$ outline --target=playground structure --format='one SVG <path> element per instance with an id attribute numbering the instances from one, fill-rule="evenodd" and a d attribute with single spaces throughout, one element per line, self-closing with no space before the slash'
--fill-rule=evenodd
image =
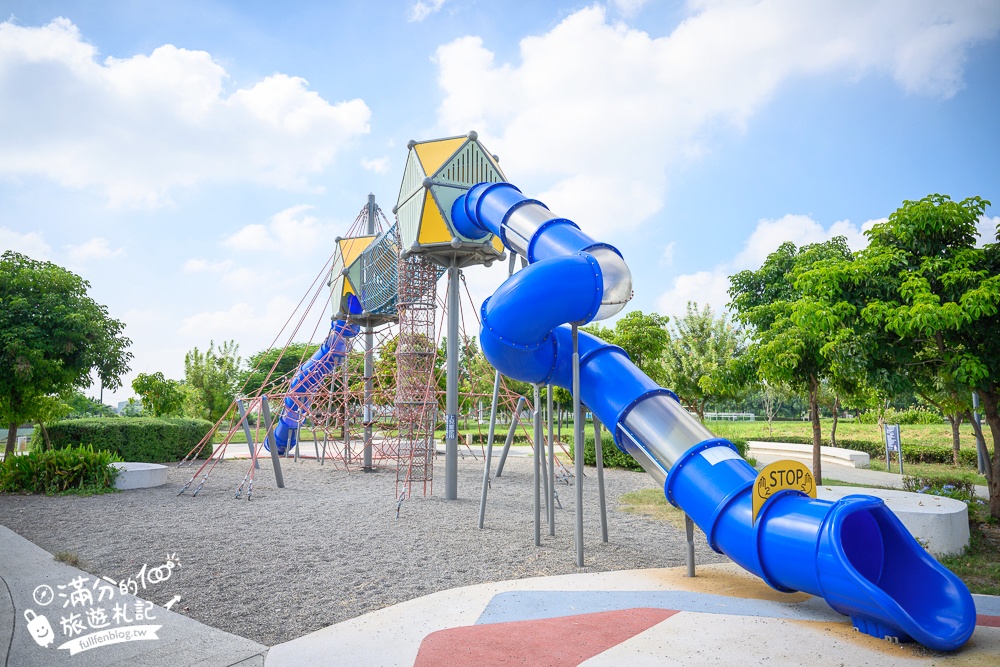
<path id="1" fill-rule="evenodd" d="M 504 259 L 511 252 L 510 277 L 482 304 L 480 341 L 486 357 L 497 370 L 490 433 L 491 442 L 501 375 L 535 385 L 536 408 L 541 385 L 565 387 L 573 393 L 575 443 L 583 443 L 583 403 L 611 430 L 617 447 L 632 456 L 662 487 L 667 500 L 684 511 L 706 534 L 710 546 L 781 592 L 802 591 L 823 598 L 834 610 L 850 617 L 854 628 L 874 637 L 917 642 L 936 650 L 951 651 L 965 644 L 976 626 L 976 608 L 966 586 L 925 551 L 879 498 L 859 494 L 832 501 L 819 500 L 793 489 L 779 490 L 754 511 L 751 494 L 758 475 L 729 442 L 716 437 L 682 408 L 674 393 L 657 385 L 631 362 L 624 350 L 578 330 L 579 325 L 616 315 L 632 297 L 631 273 L 618 249 L 587 236 L 574 222 L 557 216 L 506 181 L 495 159 L 480 146 L 474 132 L 465 137 L 411 144 L 397 206 L 399 262 L 396 274 L 413 274 L 412 286 L 435 284 L 438 268 L 448 271 L 445 499 L 457 498 L 459 287 L 462 268 Z M 281 421 L 287 427 L 271 453 L 291 447 L 305 416 L 317 402 L 316 387 L 347 363 L 351 340 L 365 331 L 365 447 L 371 447 L 370 355 L 377 287 L 365 284 L 366 262 L 357 267 L 344 252 L 340 301 L 327 344 L 300 369 L 285 400 Z M 395 297 L 412 325 L 400 340 L 406 366 L 416 377 L 427 370 L 430 301 L 419 287 L 400 289 Z M 420 385 L 402 381 L 396 413 L 406 414 L 406 445 L 396 447 L 398 460 L 419 458 L 424 452 L 417 443 L 427 424 L 428 394 L 420 395 Z M 577 561 L 582 565 L 582 446 L 575 451 Z M 536 544 L 538 540 L 538 500 L 541 427 L 535 416 Z M 553 485 L 549 484 L 545 495 L 551 512 Z M 515 257 L 522 258 L 523 270 L 513 272 Z M 419 258 L 425 265 L 404 266 Z"/>
<path id="2" fill-rule="evenodd" d="M 618 448 L 632 455 L 661 486 L 668 501 L 683 510 L 705 532 L 710 546 L 780 591 L 803 591 L 824 598 L 833 609 L 850 617 L 855 628 L 874 637 L 914 641 L 945 652 L 963 646 L 976 627 L 976 608 L 966 585 L 925 551 L 880 499 L 865 495 L 851 495 L 832 503 L 789 488 L 768 497 L 758 514 L 753 511 L 751 497 L 757 474 L 728 441 L 716 437 L 681 407 L 674 393 L 658 386 L 629 360 L 624 350 L 578 330 L 577 326 L 618 313 L 631 295 L 631 273 L 617 249 L 588 237 L 575 223 L 550 212 L 541 202 L 527 198 L 510 183 L 480 183 L 453 203 L 451 222 L 466 236 L 494 234 L 530 265 L 512 276 L 483 304 L 481 339 L 485 355 L 501 373 L 533 384 L 554 384 L 571 389 L 578 407 L 582 401 L 612 430 Z M 582 441 L 582 424 L 577 420 L 577 443 Z"/>
<path id="3" fill-rule="evenodd" d="M 433 487 L 434 431 L 438 418 L 438 385 L 436 372 L 439 337 L 445 327 L 436 328 L 436 317 L 444 304 L 448 334 L 446 448 L 450 471 L 457 472 L 458 440 L 458 345 L 467 340 L 461 315 L 462 267 L 493 262 L 506 256 L 498 239 L 472 244 L 454 237 L 440 211 L 477 181 L 502 181 L 495 157 L 486 154 L 474 135 L 410 144 L 410 157 L 396 208 L 399 221 L 391 226 L 371 195 L 346 236 L 335 239 L 335 250 L 320 274 L 328 279 L 314 281 L 309 305 L 285 340 L 295 341 L 325 285 L 330 288 L 331 326 L 309 359 L 299 359 L 295 371 L 283 375 L 275 372 L 288 344 L 267 372 L 263 384 L 240 397 L 186 462 L 203 450 L 218 431 L 224 431 L 221 443 L 181 490 L 181 494 L 202 476 L 193 494 L 197 495 L 237 433 L 242 432 L 250 445 L 251 465 L 236 495 L 251 498 L 258 454 L 270 453 L 278 486 L 284 487 L 280 459 L 293 453 L 298 461 L 303 427 L 311 427 L 316 458 L 342 468 L 372 471 L 378 462 L 394 462 L 397 474 L 397 499 L 411 496 L 414 484 L 422 485 L 425 496 Z M 437 282 L 447 269 L 450 277 L 443 305 L 437 296 Z M 386 365 L 390 356 L 396 363 L 390 379 L 375 369 L 377 351 L 380 364 Z M 514 413 L 516 399 L 504 386 L 502 406 Z M 272 421 L 271 410 L 276 404 L 280 410 Z M 467 401 L 487 396 L 464 395 Z M 252 433 L 251 418 L 259 417 Z"/>

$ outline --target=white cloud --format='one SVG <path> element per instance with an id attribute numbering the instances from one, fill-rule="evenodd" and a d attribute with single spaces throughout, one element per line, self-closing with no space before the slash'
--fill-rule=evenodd
<path id="1" fill-rule="evenodd" d="M 729 302 L 729 277 L 743 269 L 758 269 L 770 253 L 774 252 L 783 242 L 790 241 L 798 246 L 826 241 L 836 236 L 844 236 L 852 250 L 856 251 L 866 247 L 867 241 L 864 232 L 885 219 L 869 220 L 859 227 L 849 221 L 837 221 L 826 228 L 808 216 L 789 214 L 775 220 L 761 219 L 739 253 L 731 261 L 718 265 L 711 270 L 681 275 L 675 278 L 669 290 L 660 296 L 658 302 L 658 312 L 672 316 L 684 313 L 687 301 L 694 301 L 702 305 L 709 304 L 717 311 L 723 310 Z"/>
<path id="2" fill-rule="evenodd" d="M 332 246 L 332 240 L 336 235 L 332 225 L 320 221 L 317 217 L 306 213 L 314 208 L 309 205 L 297 205 L 274 214 L 268 224 L 250 224 L 223 240 L 223 245 L 235 250 L 251 252 L 269 251 L 285 256 L 300 254 L 303 247 L 317 247 L 320 243 Z"/>
<path id="3" fill-rule="evenodd" d="M 36 260 L 46 260 L 50 258 L 51 248 L 40 232 L 31 232 L 23 233 L 4 227 L 0 227 L 0 253 L 9 250 L 17 252 Z"/>
<path id="4" fill-rule="evenodd" d="M 647 3 L 649 0 L 612 0 L 612 4 L 624 18 L 629 18 L 636 16 Z"/>
<path id="5" fill-rule="evenodd" d="M 408 18 L 408 22 L 422 22 L 430 15 L 439 11 L 447 0 L 432 0 L 425 2 L 419 0 L 410 7 Z"/>
<path id="6" fill-rule="evenodd" d="M 178 330 L 179 334 L 204 339 L 224 340 L 235 339 L 241 341 L 241 346 L 255 349 L 261 349 L 269 345 L 296 309 L 296 303 L 285 296 L 275 296 L 262 306 L 239 301 L 225 310 L 206 311 L 184 318 Z"/>
<path id="7" fill-rule="evenodd" d="M 233 91 L 226 70 L 207 53 L 163 45 L 146 55 L 98 60 L 97 48 L 83 40 L 78 27 L 63 17 L 41 27 L 22 27 L 9 21 L 0 25 L 0 100 L 0 175 L 41 175 L 70 188 L 95 188 L 103 192 L 111 205 L 157 206 L 169 202 L 171 190 L 204 182 L 247 182 L 288 189 L 308 189 L 310 175 L 320 173 L 348 143 L 368 131 L 369 109 L 360 98 L 331 104 L 309 88 L 305 79 L 278 73 Z"/>
<path id="8" fill-rule="evenodd" d="M 66 246 L 67 255 L 70 260 L 78 263 L 96 260 L 103 260 L 118 256 L 124 252 L 123 248 L 112 249 L 108 240 L 102 237 L 95 237 L 84 243 L 79 245 L 70 245 Z"/>
<path id="9" fill-rule="evenodd" d="M 663 249 L 660 260 L 660 264 L 669 266 L 673 264 L 676 247 L 676 241 L 670 241 Z"/>
<path id="10" fill-rule="evenodd" d="M 502 156 L 506 174 L 562 215 L 585 214 L 577 220 L 596 233 L 633 229 L 663 206 L 669 172 L 709 150 L 712 131 L 721 126 L 742 127 L 787 83 L 798 78 L 822 76 L 853 80 L 869 75 L 887 75 L 908 92 L 947 97 L 961 88 L 965 54 L 971 45 L 994 36 L 1000 28 L 1000 3 L 923 0 L 829 0 L 804 3 L 794 0 L 691 0 L 687 16 L 670 34 L 658 37 L 610 20 L 599 4 L 574 12 L 545 34 L 521 39 L 519 64 L 499 63 L 480 37 L 466 36 L 439 47 L 435 55 L 443 97 L 437 113 L 441 134 L 460 134 L 476 128 L 488 148 Z"/>
<path id="11" fill-rule="evenodd" d="M 977 229 L 980 236 L 976 244 L 980 246 L 987 244 L 1000 242 L 1000 216 L 994 216 L 990 218 L 982 215 L 977 223 Z"/>
<path id="12" fill-rule="evenodd" d="M 360 163 L 363 168 L 374 173 L 381 175 L 388 173 L 391 165 L 391 160 L 387 155 L 382 157 L 373 159 L 362 159 Z"/>
<path id="13" fill-rule="evenodd" d="M 231 260 L 212 261 L 201 258 L 189 258 L 182 267 L 183 272 L 188 273 L 199 273 L 203 272 L 218 273 L 226 271 L 232 267 L 233 263 Z"/>

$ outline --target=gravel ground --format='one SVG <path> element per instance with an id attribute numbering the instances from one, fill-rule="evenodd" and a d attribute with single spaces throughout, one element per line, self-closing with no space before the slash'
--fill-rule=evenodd
<path id="1" fill-rule="evenodd" d="M 181 564 L 168 579 L 138 594 L 162 605 L 178 594 L 182 601 L 172 608 L 207 624 L 271 646 L 329 625 L 415 597 L 459 586 L 536 576 L 684 565 L 686 548 L 683 531 L 665 523 L 620 510 L 621 494 L 656 485 L 646 474 L 619 470 L 605 471 L 610 543 L 601 543 L 595 470 L 588 467 L 584 486 L 585 568 L 576 567 L 573 540 L 575 488 L 556 482 L 563 509 L 556 510 L 556 537 L 549 536 L 543 518 L 542 547 L 533 546 L 532 460 L 511 456 L 501 477 L 492 481 L 484 530 L 477 529 L 483 463 L 470 457 L 459 460 L 459 501 L 444 501 L 444 457 L 437 457 L 435 494 L 406 499 L 396 519 L 394 465 L 367 474 L 335 469 L 312 460 L 282 462 L 286 489 L 276 489 L 269 459 L 261 461 L 251 502 L 233 499 L 234 491 L 247 472 L 248 462 L 229 460 L 219 465 L 197 497 L 176 495 L 194 469 L 171 467 L 169 485 L 92 497 L 0 495 L 0 522 L 51 553 L 66 552 L 78 556 L 82 569 L 118 580 L 137 576 L 144 564 L 155 569 L 174 553 Z M 695 542 L 698 563 L 720 562 L 725 558 L 713 553 L 700 535 Z"/>

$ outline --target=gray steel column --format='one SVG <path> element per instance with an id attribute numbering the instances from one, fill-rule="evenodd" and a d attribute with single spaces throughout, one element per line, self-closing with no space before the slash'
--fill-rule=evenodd
<path id="1" fill-rule="evenodd" d="M 363 461 L 363 470 L 369 472 L 373 470 L 372 453 L 372 432 L 373 410 L 372 402 L 373 388 L 373 331 L 369 321 L 365 328 L 364 384 L 364 438 Z"/>
<path id="2" fill-rule="evenodd" d="M 519 415 L 525 402 L 524 396 L 519 396 L 510 425 L 503 450 L 498 464 L 497 477 L 501 477 L 508 453 L 514 439 L 519 421 Z"/>
<path id="3" fill-rule="evenodd" d="M 267 397 L 266 395 L 262 397 L 262 408 L 266 431 L 265 442 L 269 444 L 269 449 L 277 485 L 278 488 L 284 488 L 283 477 L 280 464 L 280 458 L 277 452 L 277 446 L 274 440 L 270 409 Z"/>
<path id="4" fill-rule="evenodd" d="M 576 517 L 575 526 L 576 560 L 579 567 L 584 567 L 583 530 L 583 487 L 584 465 L 584 430 L 581 412 L 580 389 L 580 378 L 578 332 L 578 326 L 574 323 L 572 327 L 572 384 L 574 419 L 574 461 L 575 467 L 574 478 L 576 501 L 575 513 Z"/>
<path id="5" fill-rule="evenodd" d="M 496 370 L 492 398 L 487 446 L 485 461 L 478 526 L 481 530 L 484 526 L 485 511 L 488 489 L 493 446 L 501 376 L 500 372 Z"/>
<path id="6" fill-rule="evenodd" d="M 600 520 L 602 535 L 602 541 L 608 543 L 608 535 L 606 505 L 604 478 L 602 437 L 601 432 L 601 423 L 595 414 L 593 418 L 593 427 L 595 438 L 595 452 L 599 493 Z"/>
<path id="7" fill-rule="evenodd" d="M 369 472 L 373 470 L 372 453 L 373 389 L 373 330 L 369 316 L 364 330 L 365 334 L 364 379 L 364 433 L 363 470 Z M 375 234 L 375 223 L 377 212 L 374 194 L 368 194 L 366 234 L 371 235 Z M 368 267 L 362 264 L 363 275 L 362 282 L 365 289 L 367 289 Z"/>
<path id="8" fill-rule="evenodd" d="M 694 521 L 686 514 L 684 515 L 687 546 L 687 577 L 695 577 L 694 534 Z"/>
<path id="9" fill-rule="evenodd" d="M 533 431 L 534 439 L 534 471 L 533 475 L 534 489 L 533 499 L 534 505 L 534 538 L 536 546 L 541 546 L 541 459 L 544 455 L 544 449 L 542 445 L 542 433 L 540 403 L 540 385 L 536 383 L 533 391 L 534 407 Z"/>
<path id="10" fill-rule="evenodd" d="M 251 458 L 256 469 L 260 468 L 259 462 L 256 456 L 256 446 L 251 433 L 247 419 L 247 415 L 244 403 L 242 399 L 237 399 L 237 405 L 241 421 L 245 435 Z"/>
<path id="11" fill-rule="evenodd" d="M 547 411 L 546 411 L 548 438 L 548 474 L 549 480 L 547 500 L 549 535 L 554 537 L 555 533 L 555 509 L 554 505 L 555 489 L 554 485 L 555 481 L 554 454 L 553 425 L 553 397 L 552 399 L 553 386 L 549 384 L 547 390 Z"/>
<path id="12" fill-rule="evenodd" d="M 986 462 L 989 456 L 984 440 L 980 439 L 978 432 L 976 435 L 977 457 L 977 467 L 979 474 L 986 474 Z M 977 392 L 972 392 L 973 412 L 973 418 L 979 428 L 979 432 L 981 432 L 981 420 L 979 412 L 979 397 Z"/>
<path id="13" fill-rule="evenodd" d="M 458 406 L 458 361 L 459 347 L 458 343 L 459 317 L 459 297 L 461 269 L 457 265 L 457 258 L 453 258 L 452 265 L 449 269 L 447 353 L 445 446 L 446 450 L 445 469 L 445 500 L 454 500 L 458 498 L 457 481 L 458 451 L 457 420 Z"/>

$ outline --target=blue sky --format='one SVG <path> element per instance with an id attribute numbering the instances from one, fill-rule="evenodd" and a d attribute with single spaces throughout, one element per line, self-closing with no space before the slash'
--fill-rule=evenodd
<path id="1" fill-rule="evenodd" d="M 0 1 L 0 250 L 11 249 L 67 266 L 91 282 L 93 296 L 126 324 L 136 358 L 124 389 L 104 399 L 125 399 L 134 373 L 159 371 L 180 379 L 186 349 L 233 338 L 246 356 L 270 344 L 372 191 L 390 216 L 410 141 L 477 131 L 517 186 L 622 251 L 635 276 L 634 308 L 675 315 L 690 299 L 724 309 L 728 274 L 756 266 L 785 239 L 805 244 L 844 233 L 856 250 L 864 243 L 862 230 L 908 200 L 935 192 L 1000 200 L 1000 3 L 992 1 L 882 0 L 690 0 L 621 0 L 593 4 L 469 0 L 368 2 Z M 477 299 L 490 294 L 504 278 L 503 267 L 470 269 L 468 281 Z M 993 235 L 1000 215 L 995 205 L 981 225 Z"/>

